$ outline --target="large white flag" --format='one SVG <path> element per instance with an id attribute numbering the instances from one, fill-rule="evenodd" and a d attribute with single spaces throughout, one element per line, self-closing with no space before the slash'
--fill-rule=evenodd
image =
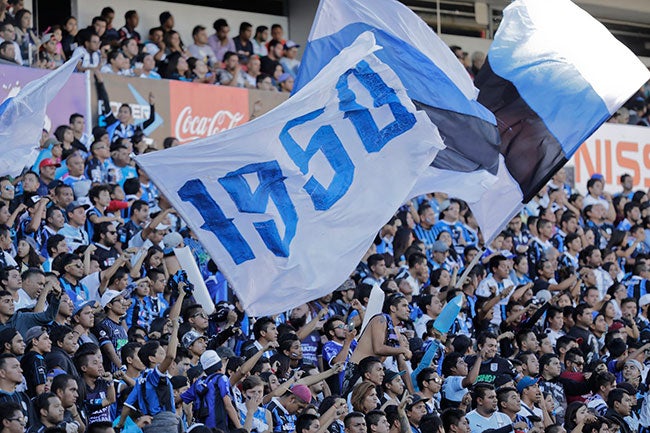
<path id="1" fill-rule="evenodd" d="M 478 92 L 467 72 L 449 48 L 431 29 L 428 25 L 406 6 L 395 0 L 321 0 L 310 33 L 294 88 L 298 89 L 307 84 L 332 57 L 364 31 L 372 31 L 381 47 L 376 56 L 394 70 L 407 89 L 407 93 L 418 109 L 426 112 L 439 131 L 445 145 L 419 179 L 414 189 L 415 193 L 439 191 L 470 201 L 478 200 L 496 180 L 499 158 L 499 136 L 494 115 L 477 101 Z"/>
<path id="2" fill-rule="evenodd" d="M 478 101 L 492 111 L 497 119 L 501 138 L 501 154 L 497 182 L 478 200 L 468 200 L 486 239 L 492 239 L 508 222 L 548 181 L 558 169 L 565 165 L 581 144 L 650 78 L 648 70 L 633 53 L 615 38 L 603 25 L 569 0 L 515 0 L 504 11 L 504 16 L 488 53 L 486 63 L 474 82 L 480 90 Z"/>
<path id="3" fill-rule="evenodd" d="M 15 96 L 7 98 L 0 106 L 0 176 L 9 175 L 15 176 L 21 173 L 25 166 L 30 165 L 36 158 L 38 154 L 38 145 L 44 125 L 47 105 L 51 102 L 70 77 L 81 57 L 80 53 L 69 60 L 65 64 L 41 78 L 30 82 Z"/>
<path id="4" fill-rule="evenodd" d="M 443 146 L 439 133 L 425 112 L 416 110 L 395 72 L 372 53 L 379 49 L 371 32 L 365 32 L 333 59 L 301 90 L 271 112 L 243 126 L 179 147 L 139 156 L 136 160 L 190 225 L 231 283 L 247 311 L 255 316 L 278 313 L 331 292 L 353 271 L 380 228 L 406 199 L 418 178 Z"/>

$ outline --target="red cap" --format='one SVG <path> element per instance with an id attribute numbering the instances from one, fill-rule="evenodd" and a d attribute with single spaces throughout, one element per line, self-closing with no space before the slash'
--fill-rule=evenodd
<path id="1" fill-rule="evenodd" d="M 44 158 L 39 164 L 39 170 L 44 167 L 50 166 L 61 167 L 61 165 L 56 159 L 52 158 Z"/>

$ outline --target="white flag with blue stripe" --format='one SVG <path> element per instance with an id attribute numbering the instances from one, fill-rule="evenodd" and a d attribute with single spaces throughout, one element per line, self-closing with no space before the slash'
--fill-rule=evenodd
<path id="1" fill-rule="evenodd" d="M 136 157 L 137 163 L 143 168 L 192 228 L 230 282 L 247 311 L 253 315 L 275 314 L 330 293 L 344 281 L 354 269 L 379 230 L 408 196 L 417 179 L 444 145 L 438 131 L 424 111 L 418 110 L 406 93 L 404 86 L 394 71 L 374 54 L 380 49 L 371 32 L 364 32 L 320 70 L 310 82 L 288 100 L 267 114 L 242 126 L 186 145 Z"/>
<path id="2" fill-rule="evenodd" d="M 54 71 L 39 79 L 29 82 L 16 96 L 7 98 L 0 106 L 0 176 L 9 175 L 15 176 L 21 173 L 26 166 L 31 165 L 38 155 L 39 148 L 38 144 L 44 126 L 47 106 L 54 98 L 69 79 L 81 57 L 80 53 Z"/>
<path id="3" fill-rule="evenodd" d="M 308 40 L 294 87 L 295 91 L 308 83 L 332 57 L 349 44 L 361 32 L 372 31 L 382 49 L 377 51 L 376 56 L 393 69 L 405 86 L 409 97 L 418 109 L 424 110 L 438 129 L 446 147 L 436 157 L 420 178 L 414 190 L 416 194 L 434 191 L 440 191 L 468 200 L 478 200 L 496 180 L 499 151 L 499 138 L 494 115 L 477 101 L 478 90 L 474 86 L 469 75 L 445 43 L 431 30 L 429 26 L 407 7 L 395 0 L 321 0 Z"/>
<path id="4" fill-rule="evenodd" d="M 488 53 L 485 65 L 476 77 L 475 84 L 480 90 L 478 101 L 492 111 L 497 118 L 501 139 L 499 179 L 479 201 L 469 202 L 487 240 L 504 228 L 512 216 L 522 208 L 575 153 L 580 145 L 650 78 L 648 70 L 633 53 L 613 36 L 603 25 L 569 0 L 515 0 L 504 11 L 504 16 Z"/>

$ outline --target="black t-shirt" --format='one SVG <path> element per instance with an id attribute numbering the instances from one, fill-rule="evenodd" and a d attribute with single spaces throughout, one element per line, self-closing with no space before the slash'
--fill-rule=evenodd
<path id="1" fill-rule="evenodd" d="M 21 366 L 27 385 L 27 394 L 32 397 L 36 396 L 36 387 L 46 383 L 47 376 L 47 372 L 45 360 L 43 356 L 33 351 L 30 351 L 24 355 L 21 361 Z"/>
<path id="2" fill-rule="evenodd" d="M 508 376 L 514 379 L 517 374 L 511 362 L 507 359 L 496 356 L 494 358 L 482 362 L 476 382 L 480 382 L 493 384 L 496 378 L 503 375 Z M 467 357 L 466 360 L 467 364 L 471 368 L 477 356 L 473 355 Z"/>
<path id="3" fill-rule="evenodd" d="M 277 67 L 280 63 L 276 60 L 272 60 L 269 56 L 265 56 L 261 58 L 261 72 L 265 74 L 267 74 L 273 76 L 274 73 Z"/>

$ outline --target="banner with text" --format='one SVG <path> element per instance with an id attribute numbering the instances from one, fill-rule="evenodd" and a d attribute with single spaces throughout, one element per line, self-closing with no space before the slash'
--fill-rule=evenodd
<path id="1" fill-rule="evenodd" d="M 153 94 L 155 98 L 156 119 L 153 124 L 149 126 L 146 132 L 148 137 L 154 139 L 154 146 L 162 148 L 162 142 L 166 137 L 171 136 L 169 102 L 169 85 L 167 80 L 160 80 L 133 78 L 104 74 L 103 78 L 110 102 L 111 110 L 116 116 L 120 105 L 127 103 L 131 108 L 135 122 L 140 123 L 149 118 L 150 110 L 148 99 L 149 93 Z M 94 84 L 92 90 L 93 123 L 96 124 L 98 114 L 101 110 L 102 101 L 98 101 Z"/>
<path id="2" fill-rule="evenodd" d="M 574 168 L 575 186 L 577 190 L 584 194 L 586 190 L 586 183 L 594 173 L 602 174 L 605 181 L 605 190 L 612 193 L 617 192 L 621 189 L 619 177 L 626 172 L 633 177 L 634 189 L 640 189 L 647 190 L 650 186 L 650 128 L 641 126 L 625 125 L 606 123 L 599 128 L 578 150 L 566 166 Z"/>
<path id="3" fill-rule="evenodd" d="M 200 138 L 204 138 L 235 127 L 249 121 L 249 101 L 246 89 L 175 81 L 169 81 L 170 102 L 169 106 L 170 114 L 170 125 L 172 129 L 172 135 L 176 137 L 181 144 Z"/>

